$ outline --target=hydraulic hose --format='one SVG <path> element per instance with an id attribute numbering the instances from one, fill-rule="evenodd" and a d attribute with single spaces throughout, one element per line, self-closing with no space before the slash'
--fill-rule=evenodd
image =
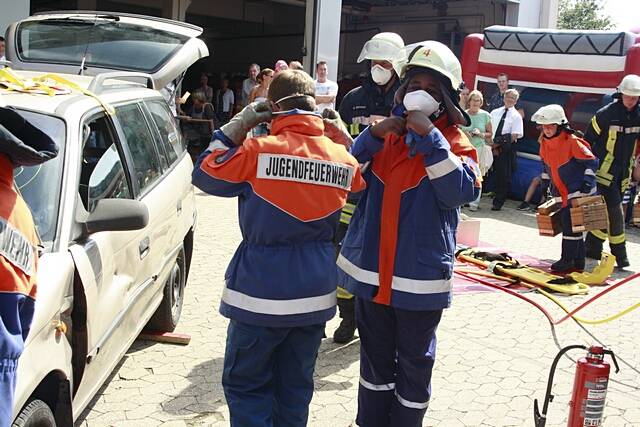
<path id="1" fill-rule="evenodd" d="M 572 318 L 579 322 L 587 324 L 601 324 L 610 322 L 619 318 L 631 312 L 640 307 L 640 301 L 608 317 L 599 319 L 586 319 L 575 315 L 577 313 L 604 295 L 638 277 L 640 277 L 640 273 L 636 273 L 622 280 L 611 286 L 604 291 L 587 300 L 575 309 L 571 311 L 554 296 L 537 286 L 525 282 L 519 281 L 506 277 L 489 273 L 484 271 L 458 270 L 454 270 L 454 272 L 471 280 L 474 280 L 483 285 L 504 291 L 513 295 L 514 294 L 540 309 L 542 308 L 538 304 L 516 292 L 507 289 L 499 285 L 492 284 L 480 279 L 469 277 L 466 275 L 476 275 L 494 278 L 512 283 L 518 283 L 526 287 L 536 290 L 556 304 L 567 314 L 559 320 L 553 320 L 545 309 L 543 312 L 554 325 L 558 325 L 570 318 Z"/>

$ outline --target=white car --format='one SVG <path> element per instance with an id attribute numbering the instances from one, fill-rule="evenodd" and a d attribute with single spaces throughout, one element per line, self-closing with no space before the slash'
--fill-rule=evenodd
<path id="1" fill-rule="evenodd" d="M 209 53 L 205 44 L 197 38 L 203 30 L 190 24 L 133 15 L 77 12 L 37 15 L 12 25 L 8 31 L 6 54 L 10 69 L 26 84 L 48 72 L 56 95 L 25 93 L 0 89 L 3 100 L 57 141 L 61 152 L 57 158 L 40 166 L 15 170 L 16 183 L 31 208 L 44 249 L 39 264 L 36 308 L 31 330 L 19 363 L 14 426 L 71 426 L 144 327 L 167 332 L 174 329 L 179 318 L 191 258 L 196 215 L 191 176 L 193 166 L 166 101 L 155 87 L 164 88 L 181 77 L 188 66 Z"/>

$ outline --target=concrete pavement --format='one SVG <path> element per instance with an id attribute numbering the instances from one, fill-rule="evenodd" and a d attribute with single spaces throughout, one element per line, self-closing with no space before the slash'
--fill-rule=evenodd
<path id="1" fill-rule="evenodd" d="M 191 345 L 183 346 L 136 341 L 103 388 L 77 422 L 77 426 L 226 426 L 229 418 L 220 382 L 227 322 L 217 311 L 226 267 L 240 239 L 236 216 L 237 200 L 198 195 L 198 225 L 194 256 L 181 321 L 177 331 L 192 335 Z M 522 301 L 500 291 L 457 294 L 451 309 L 446 311 L 438 332 L 438 352 L 433 381 L 433 396 L 424 426 L 533 426 L 533 398 L 543 399 L 549 368 L 557 350 L 549 325 L 541 313 Z M 592 337 L 570 320 L 555 328 L 559 345 L 590 344 L 597 339 L 609 345 L 619 356 L 621 372 L 612 376 L 607 398 L 605 426 L 640 426 L 640 343 L 637 332 L 640 328 L 640 309 L 608 324 L 586 326 Z M 309 426 L 348 427 L 355 418 L 357 403 L 359 340 L 340 347 L 327 339 L 322 344 L 316 368 L 316 387 L 310 410 Z M 466 214 L 482 219 L 481 240 L 509 250 L 555 261 L 560 254 L 560 238 L 538 237 L 534 214 L 515 211 L 516 202 L 508 202 L 501 212 L 490 211 L 489 199 L 483 199 L 480 211 Z M 548 426 L 565 426 L 575 366 L 571 360 L 563 359 L 559 364 L 554 387 L 555 399 L 550 405 Z M 640 280 L 607 295 L 581 313 L 585 318 L 597 318 L 609 315 L 640 300 Z M 632 228 L 628 233 L 628 248 L 632 269 L 640 269 L 640 233 Z M 556 318 L 563 312 L 541 295 L 527 293 L 535 300 L 549 309 Z M 577 306 L 586 296 L 561 297 L 568 306 Z M 339 321 L 336 317 L 327 326 L 328 335 L 332 333 Z M 584 356 L 580 350 L 569 354 L 573 358 Z M 628 272 L 616 273 L 616 278 L 627 276 Z M 604 289 L 593 288 L 590 297 Z"/>

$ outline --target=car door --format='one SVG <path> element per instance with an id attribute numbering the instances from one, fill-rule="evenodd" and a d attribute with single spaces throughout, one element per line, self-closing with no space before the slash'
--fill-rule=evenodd
<path id="1" fill-rule="evenodd" d="M 131 322 L 132 312 L 141 296 L 155 285 L 146 247 L 148 226 L 140 230 L 130 231 L 98 232 L 78 239 L 69 247 L 82 287 L 74 289 L 75 296 L 72 331 L 74 346 L 73 362 L 74 368 L 74 407 L 83 407 L 92 397 L 137 335 L 139 320 Z M 131 171 L 132 162 L 125 151 L 111 117 L 102 113 L 83 119 L 81 141 L 83 141 L 78 192 L 77 211 L 80 218 L 93 211 L 99 200 L 111 198 L 134 199 L 137 191 L 137 183 Z"/>
<path id="2" fill-rule="evenodd" d="M 95 75 L 109 71 L 133 71 L 151 74 L 157 88 L 163 88 L 180 76 L 190 66 L 199 59 L 208 56 L 207 44 L 197 38 L 204 30 L 194 25 L 161 18 L 115 13 L 81 12 L 55 12 L 34 15 L 11 25 L 7 31 L 6 56 L 18 69 L 75 74 Z"/>
<path id="3" fill-rule="evenodd" d="M 144 101 L 145 108 L 150 124 L 156 136 L 157 146 L 160 153 L 166 159 L 167 171 L 162 185 L 166 188 L 171 188 L 173 192 L 173 202 L 166 205 L 168 219 L 173 226 L 168 237 L 168 257 L 180 245 L 189 229 L 194 225 L 195 200 L 191 178 L 193 167 L 190 157 L 187 153 L 179 130 L 166 103 L 160 98 L 148 99 Z"/>
<path id="4" fill-rule="evenodd" d="M 175 225 L 173 221 L 177 204 L 176 189 L 167 185 L 165 179 L 168 168 L 165 155 L 160 153 L 157 145 L 157 141 L 144 112 L 142 104 L 137 102 L 116 107 L 116 117 L 119 130 L 123 138 L 125 148 L 132 162 L 132 170 L 137 184 L 136 198 L 145 204 L 149 211 L 149 233 L 145 236 L 150 266 L 150 274 L 158 276 L 168 262 L 167 255 L 170 250 L 169 243 L 175 231 Z"/>

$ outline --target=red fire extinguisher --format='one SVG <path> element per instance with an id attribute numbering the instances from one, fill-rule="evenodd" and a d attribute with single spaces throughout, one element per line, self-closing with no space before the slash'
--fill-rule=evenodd
<path id="1" fill-rule="evenodd" d="M 578 348 L 588 350 L 587 356 L 578 360 L 576 370 L 568 420 L 567 427 L 597 427 L 602 425 L 606 394 L 610 370 L 610 365 L 603 359 L 606 354 L 610 355 L 615 366 L 617 374 L 619 368 L 615 355 L 612 351 L 597 345 L 592 346 L 588 348 L 582 345 L 572 345 L 564 348 L 556 355 L 551 368 L 542 413 L 539 412 L 537 399 L 534 400 L 534 418 L 536 427 L 544 427 L 546 423 L 546 414 L 549 402 L 553 401 L 551 390 L 553 378 L 558 361 L 567 351 Z"/>

